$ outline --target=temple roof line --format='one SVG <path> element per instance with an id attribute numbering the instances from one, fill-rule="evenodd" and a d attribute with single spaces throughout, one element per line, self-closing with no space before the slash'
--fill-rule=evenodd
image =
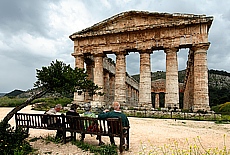
<path id="1" fill-rule="evenodd" d="M 191 24 L 204 23 L 208 23 L 209 27 L 211 26 L 213 20 L 213 16 L 200 15 L 190 14 L 172 13 L 174 14 L 166 13 L 151 12 L 143 11 L 126 11 L 128 12 L 123 12 L 113 16 L 93 25 L 93 26 L 87 28 L 77 32 L 69 36 L 69 38 L 73 40 L 74 38 L 90 36 L 107 34 L 110 33 L 116 33 L 128 31 L 141 30 L 155 28 L 167 27 Z M 139 16 L 140 17 L 145 17 L 150 16 L 158 18 L 163 17 L 164 17 L 171 20 L 165 21 L 163 22 L 165 23 L 160 23 L 148 25 L 138 25 L 134 27 L 132 26 L 134 25 L 128 26 L 124 27 L 126 28 L 116 29 L 102 30 L 101 28 L 108 26 L 110 24 L 112 24 L 120 19 L 129 17 L 133 17 L 134 18 Z M 183 22 L 180 22 L 182 18 Z"/>

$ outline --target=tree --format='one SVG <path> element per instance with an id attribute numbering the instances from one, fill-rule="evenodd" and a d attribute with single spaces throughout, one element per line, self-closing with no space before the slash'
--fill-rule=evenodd
<path id="1" fill-rule="evenodd" d="M 28 105 L 34 100 L 41 97 L 47 93 L 50 92 L 63 94 L 72 93 L 75 91 L 80 90 L 84 92 L 88 92 L 92 95 L 96 94 L 96 90 L 102 89 L 95 85 L 93 81 L 90 80 L 86 77 L 88 76 L 84 69 L 76 68 L 74 69 L 60 61 L 55 60 L 57 61 L 56 62 L 52 61 L 50 66 L 46 67 L 42 67 L 42 69 L 41 70 L 37 69 L 37 80 L 34 84 L 34 88 L 39 88 L 41 91 L 36 94 L 33 95 L 20 105 L 15 107 L 14 109 L 7 114 L 3 120 L 4 125 L 8 124 L 8 122 L 14 115 L 16 113 Z"/>

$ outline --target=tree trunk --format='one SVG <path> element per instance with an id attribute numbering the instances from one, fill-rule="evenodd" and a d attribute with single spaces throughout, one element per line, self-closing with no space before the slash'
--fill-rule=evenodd
<path id="1" fill-rule="evenodd" d="M 45 90 L 43 91 L 36 93 L 38 94 L 33 95 L 20 105 L 17 106 L 8 113 L 3 120 L 3 122 L 6 126 L 8 123 L 8 122 L 14 115 L 15 114 L 22 109 L 28 105 L 34 100 L 41 97 L 46 94 L 49 90 Z"/>

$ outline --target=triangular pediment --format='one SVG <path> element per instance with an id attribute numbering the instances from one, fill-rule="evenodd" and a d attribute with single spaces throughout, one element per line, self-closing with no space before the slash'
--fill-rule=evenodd
<path id="1" fill-rule="evenodd" d="M 166 13 L 151 12 L 141 11 L 130 11 L 126 12 L 123 12 L 107 19 L 81 31 L 75 33 L 70 36 L 71 40 L 72 39 L 79 37 L 90 36 L 116 33 L 130 31 L 140 30 L 154 28 L 166 27 L 184 25 L 194 24 L 201 23 L 206 23 L 208 24 L 208 28 L 210 27 L 213 19 L 213 17 L 207 17 L 204 15 L 184 14 L 176 13 L 172 14 Z"/>

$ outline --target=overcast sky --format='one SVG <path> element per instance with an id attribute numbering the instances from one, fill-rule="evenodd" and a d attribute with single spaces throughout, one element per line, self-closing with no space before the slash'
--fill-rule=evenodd
<path id="1" fill-rule="evenodd" d="M 180 13 L 203 14 L 214 17 L 213 23 L 209 31 L 209 39 L 211 45 L 208 51 L 208 68 L 230 72 L 230 18 L 230 1 L 214 0 L 0 0 L 0 88 L 0 92 L 9 92 L 15 89 L 27 90 L 33 88 L 33 84 L 36 80 L 36 69 L 41 69 L 42 66 L 47 66 L 56 59 L 61 61 L 74 67 L 74 59 L 71 55 L 73 52 L 73 43 L 68 37 L 73 33 L 82 30 L 110 17 L 125 11 L 133 10 L 165 13 Z M 165 71 L 165 55 L 163 51 L 159 51 L 151 54 L 151 72 L 160 70 Z M 139 54 L 135 53 L 126 57 L 127 67 L 127 71 L 130 75 L 139 74 Z M 179 70 L 185 69 L 187 60 L 188 50 L 180 50 L 178 53 L 178 62 Z"/>

